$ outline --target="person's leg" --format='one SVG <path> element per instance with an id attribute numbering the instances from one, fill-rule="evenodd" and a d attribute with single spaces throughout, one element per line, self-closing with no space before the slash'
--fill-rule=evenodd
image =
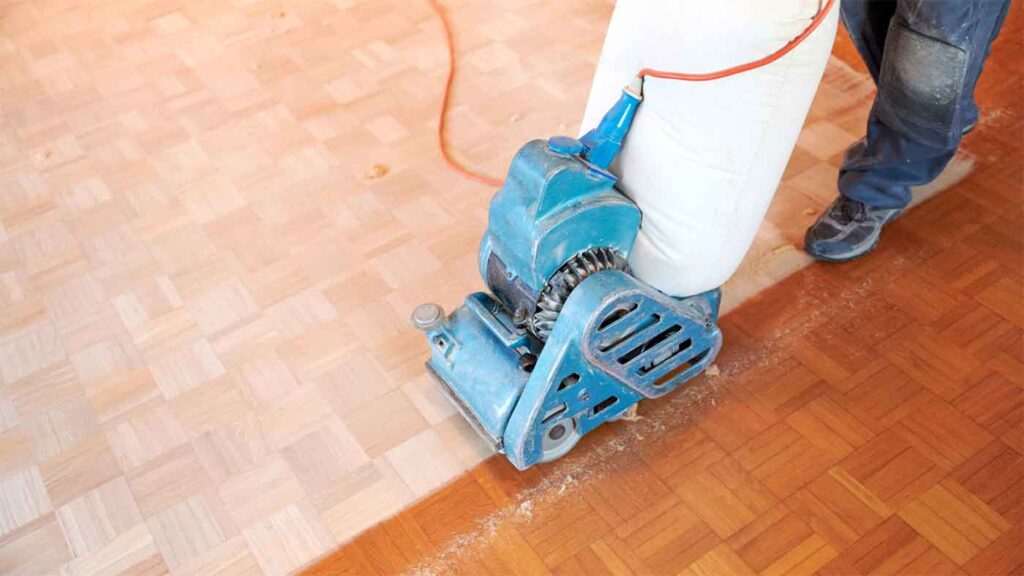
<path id="1" fill-rule="evenodd" d="M 977 70 L 968 74 L 970 82 L 965 91 L 966 97 L 964 102 L 963 131 L 964 136 L 973 129 L 979 118 L 979 111 L 974 98 L 974 91 L 978 80 L 983 70 L 985 61 L 991 52 L 991 46 L 998 36 L 1001 30 L 1010 6 L 1010 0 L 980 0 L 986 4 L 1002 5 L 1000 10 L 993 6 L 988 7 L 989 15 L 994 15 L 994 22 L 991 26 L 987 40 L 980 33 L 978 40 L 984 47 L 984 51 L 977 60 Z"/>
<path id="2" fill-rule="evenodd" d="M 889 24 L 896 11 L 897 0 L 842 0 L 840 7 L 840 18 L 862 60 L 877 84 Z"/>
<path id="3" fill-rule="evenodd" d="M 973 103 L 973 91 L 985 58 L 1002 22 L 1009 0 L 901 0 L 891 25 L 879 75 L 879 91 L 869 120 L 866 139 L 850 149 L 840 173 L 839 189 L 844 196 L 876 208 L 903 208 L 910 202 L 910 186 L 927 183 L 938 175 L 955 153 L 963 132 L 977 120 L 977 110 Z"/>
<path id="4" fill-rule="evenodd" d="M 882 226 L 896 217 L 910 201 L 910 187 L 929 182 L 939 174 L 953 156 L 965 131 L 977 120 L 977 112 L 973 102 L 973 91 L 984 61 L 1004 19 L 1009 0 L 900 0 L 889 27 L 877 76 L 879 89 L 868 122 L 866 137 L 848 149 L 839 177 L 840 199 L 808 230 L 804 248 L 816 257 L 827 260 L 845 260 L 864 254 L 875 246 Z"/>

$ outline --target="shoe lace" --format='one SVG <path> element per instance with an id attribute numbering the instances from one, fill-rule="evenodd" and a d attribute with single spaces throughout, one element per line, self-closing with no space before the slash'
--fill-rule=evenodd
<path id="1" fill-rule="evenodd" d="M 834 216 L 837 220 L 844 224 L 852 222 L 861 222 L 865 220 L 867 214 L 865 205 L 858 201 L 842 198 L 837 204 Z"/>

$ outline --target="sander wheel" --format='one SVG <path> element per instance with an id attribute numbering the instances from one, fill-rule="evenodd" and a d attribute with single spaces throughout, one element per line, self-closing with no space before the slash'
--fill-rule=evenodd
<path id="1" fill-rule="evenodd" d="M 581 438 L 574 418 L 566 418 L 557 421 L 547 426 L 542 442 L 540 462 L 549 462 L 557 459 L 569 452 Z"/>

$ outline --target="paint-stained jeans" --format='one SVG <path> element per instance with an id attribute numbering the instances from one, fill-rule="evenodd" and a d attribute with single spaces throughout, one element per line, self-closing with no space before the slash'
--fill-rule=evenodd
<path id="1" fill-rule="evenodd" d="M 872 206 L 886 208 L 903 207 L 910 202 L 910 186 L 924 184 L 934 179 L 952 158 L 965 131 L 970 129 L 979 117 L 973 93 L 985 60 L 1006 16 L 1011 0 L 841 0 L 841 16 L 844 24 L 879 89 L 869 117 L 866 136 L 848 149 L 839 177 L 839 190 L 845 196 Z"/>

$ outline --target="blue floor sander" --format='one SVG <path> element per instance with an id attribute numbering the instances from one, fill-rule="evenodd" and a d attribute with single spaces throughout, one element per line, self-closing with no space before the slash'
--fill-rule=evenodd
<path id="1" fill-rule="evenodd" d="M 607 169 L 620 148 L 642 99 L 642 80 L 626 88 L 598 126 L 580 139 L 562 136 L 528 142 L 514 157 L 504 186 L 491 199 L 488 226 L 479 250 L 479 267 L 490 293 L 473 293 L 448 317 L 437 304 L 421 304 L 412 313 L 412 324 L 425 333 L 432 353 L 426 366 L 467 420 L 487 442 L 520 469 L 559 458 L 571 450 L 581 437 L 605 422 L 620 417 L 641 399 L 662 397 L 701 372 L 715 359 L 723 340 L 717 324 L 720 290 L 685 298 L 669 297 L 631 275 L 627 261 L 642 220 L 638 207 L 614 187 L 617 180 Z"/>

